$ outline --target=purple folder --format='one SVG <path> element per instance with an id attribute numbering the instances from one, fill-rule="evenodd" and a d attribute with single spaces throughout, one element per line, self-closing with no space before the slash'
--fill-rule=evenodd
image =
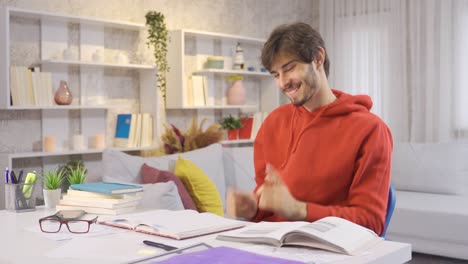
<path id="1" fill-rule="evenodd" d="M 152 263 L 174 264 L 178 264 L 182 263 L 187 264 L 205 264 L 209 263 L 220 264 L 236 264 L 240 263 L 247 264 L 287 264 L 304 263 L 296 261 L 279 258 L 271 257 L 250 252 L 233 248 L 227 247 L 215 247 L 210 249 L 178 255 L 166 260 L 155 262 Z"/>

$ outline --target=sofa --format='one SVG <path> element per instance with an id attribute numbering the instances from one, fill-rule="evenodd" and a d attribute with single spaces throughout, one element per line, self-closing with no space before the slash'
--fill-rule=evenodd
<path id="1" fill-rule="evenodd" d="M 413 143 L 395 142 L 392 160 L 392 183 L 396 190 L 396 206 L 386 236 L 391 240 L 410 243 L 414 252 L 424 253 L 468 260 L 468 144 L 452 143 Z"/>
<path id="2" fill-rule="evenodd" d="M 414 252 L 430 254 L 463 259 L 468 259 L 468 200 L 468 144 L 445 143 L 431 144 L 395 142 L 392 160 L 392 183 L 396 190 L 396 206 L 385 238 L 395 241 L 410 243 Z M 151 166 L 171 171 L 174 161 L 180 156 L 190 160 L 206 173 L 218 190 L 224 210 L 226 190 L 231 187 L 250 192 L 255 186 L 252 147 L 224 147 L 219 144 L 214 144 L 205 148 L 185 153 L 158 157 L 139 157 L 131 156 L 116 150 L 107 150 L 103 152 L 104 180 L 121 181 L 136 183 L 142 183 L 140 167 L 145 163 Z M 147 199 L 148 203 L 153 203 L 161 197 Z"/>
<path id="3" fill-rule="evenodd" d="M 157 157 L 147 157 L 133 156 L 114 149 L 107 149 L 103 151 L 102 166 L 102 180 L 107 181 L 138 184 L 142 184 L 144 188 L 144 207 L 155 209 L 183 209 L 180 202 L 174 200 L 174 194 L 164 194 L 160 192 L 174 191 L 175 186 L 162 186 L 162 184 L 145 184 L 142 173 L 143 164 L 159 170 L 174 172 L 176 163 L 180 157 L 190 161 L 200 169 L 210 180 L 214 186 L 221 201 L 223 211 L 226 211 L 225 201 L 226 193 L 228 188 L 235 188 L 243 191 L 250 192 L 255 188 L 253 157 L 253 147 L 224 147 L 220 144 L 213 144 L 207 147 L 184 153 L 170 155 Z M 166 199 L 162 202 L 161 203 L 161 199 Z"/>

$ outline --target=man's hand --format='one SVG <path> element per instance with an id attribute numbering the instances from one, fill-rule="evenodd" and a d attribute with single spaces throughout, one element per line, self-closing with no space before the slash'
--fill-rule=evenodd
<path id="1" fill-rule="evenodd" d="M 281 215 L 290 220 L 305 220 L 307 215 L 307 210 L 306 203 L 297 200 L 292 196 L 287 187 L 282 181 L 278 171 L 269 164 L 267 164 L 265 181 L 262 186 L 259 187 L 256 193 L 259 198 L 259 202 L 258 206 L 260 209 L 270 211 Z"/>
<path id="2" fill-rule="evenodd" d="M 252 219 L 255 215 L 258 209 L 257 204 L 257 200 L 252 193 L 240 192 L 232 189 L 228 189 L 227 193 L 226 202 L 226 210 L 228 215 L 235 218 L 239 218 L 248 220 Z"/>

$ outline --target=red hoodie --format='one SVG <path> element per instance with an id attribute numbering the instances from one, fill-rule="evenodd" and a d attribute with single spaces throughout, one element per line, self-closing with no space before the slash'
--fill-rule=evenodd
<path id="1" fill-rule="evenodd" d="M 368 111 L 373 106 L 370 97 L 363 95 L 353 96 L 333 89 L 336 98 L 334 102 L 309 112 L 303 107 L 297 107 L 291 104 L 283 105 L 270 114 L 260 128 L 254 143 L 254 159 L 257 188 L 264 183 L 266 163 L 270 163 L 278 170 L 284 183 L 288 186 L 290 193 L 298 200 L 307 202 L 307 221 L 314 221 L 327 216 L 336 216 L 344 218 L 373 230 L 378 234 L 383 231 L 385 220 L 390 180 L 391 156 L 393 143 L 391 134 L 385 123 L 377 116 Z M 253 221 L 286 221 L 284 217 L 270 212 L 259 210 Z"/>

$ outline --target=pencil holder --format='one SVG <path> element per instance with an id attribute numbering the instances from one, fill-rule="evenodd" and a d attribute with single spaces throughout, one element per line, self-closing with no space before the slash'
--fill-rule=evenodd
<path id="1" fill-rule="evenodd" d="M 7 211 L 22 212 L 31 211 L 35 210 L 36 201 L 35 190 L 35 183 L 21 183 L 17 184 L 5 184 L 5 206 Z"/>

